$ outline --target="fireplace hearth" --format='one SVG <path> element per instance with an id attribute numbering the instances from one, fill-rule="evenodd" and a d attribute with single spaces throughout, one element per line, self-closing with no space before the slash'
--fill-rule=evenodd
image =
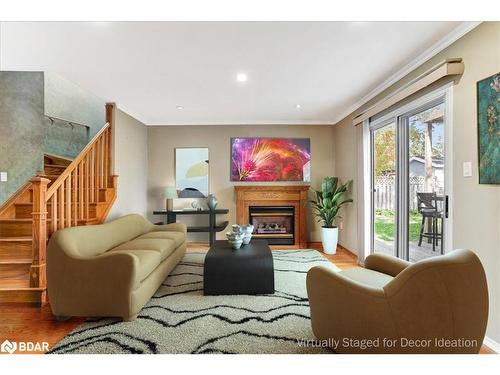
<path id="1" fill-rule="evenodd" d="M 294 223 L 295 221 L 294 206 L 251 206 L 249 209 L 249 221 L 254 227 L 253 237 L 257 238 L 266 239 L 270 245 L 292 245 L 295 243 L 294 236 Z"/>

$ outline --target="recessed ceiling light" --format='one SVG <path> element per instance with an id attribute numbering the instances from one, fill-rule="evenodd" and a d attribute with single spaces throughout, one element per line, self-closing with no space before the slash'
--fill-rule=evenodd
<path id="1" fill-rule="evenodd" d="M 300 104 L 296 104 L 296 108 L 299 109 L 301 108 L 301 105 Z"/>
<path id="2" fill-rule="evenodd" d="M 237 81 L 240 82 L 244 83 L 245 82 L 249 79 L 248 78 L 247 74 L 243 73 L 238 73 L 236 77 Z"/>
<path id="3" fill-rule="evenodd" d="M 180 111 L 184 109 L 184 107 L 180 105 L 179 105 L 175 107 L 177 108 L 176 109 Z"/>

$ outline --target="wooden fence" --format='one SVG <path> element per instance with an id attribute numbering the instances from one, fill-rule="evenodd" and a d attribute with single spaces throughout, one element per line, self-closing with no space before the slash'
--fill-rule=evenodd
<path id="1" fill-rule="evenodd" d="M 375 178 L 375 192 L 374 197 L 375 209 L 379 209 L 396 210 L 396 201 L 395 176 L 380 176 Z M 421 176 L 417 176 L 415 177 L 410 177 L 409 191 L 410 203 L 410 210 L 417 210 L 417 192 L 425 192 L 425 178 Z M 444 193 L 444 189 L 435 177 L 433 180 L 433 189 L 438 195 L 442 195 Z"/>

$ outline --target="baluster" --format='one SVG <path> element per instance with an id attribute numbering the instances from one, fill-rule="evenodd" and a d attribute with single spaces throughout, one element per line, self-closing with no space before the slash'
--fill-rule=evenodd
<path id="1" fill-rule="evenodd" d="M 58 208 L 59 212 L 58 225 L 59 223 L 58 228 L 61 229 L 65 227 L 64 212 L 64 198 L 65 200 L 64 191 L 64 183 L 62 183 L 60 187 L 59 187 L 57 191 L 58 195 L 59 204 Z"/>
<path id="2" fill-rule="evenodd" d="M 99 189 L 98 184 L 98 160 L 97 145 L 94 145 L 93 149 L 94 167 L 94 173 L 92 177 L 93 177 L 94 183 L 94 202 L 97 203 L 99 198 L 98 197 L 98 193 Z"/>
<path id="3" fill-rule="evenodd" d="M 52 219 L 51 226 L 51 234 L 55 232 L 57 229 L 58 222 L 57 211 L 57 191 L 52 195 L 51 200 L 51 221 Z"/>
<path id="4" fill-rule="evenodd" d="M 89 160 L 90 168 L 89 172 L 90 190 L 90 202 L 94 202 L 95 201 L 94 182 L 94 148 L 92 147 L 89 153 Z"/>
<path id="5" fill-rule="evenodd" d="M 108 153 L 109 151 L 107 145 L 108 145 L 109 129 L 106 129 L 104 133 L 104 140 L 103 144 L 104 152 L 104 188 L 108 189 L 109 166 L 108 163 Z"/>
<path id="6" fill-rule="evenodd" d="M 83 182 L 84 180 L 83 176 L 84 166 L 84 161 L 83 162 L 82 160 L 78 166 L 78 177 L 79 175 L 78 184 L 78 198 L 79 210 L 79 214 L 78 216 L 80 220 L 83 220 L 84 216 L 84 186 Z"/>
<path id="7" fill-rule="evenodd" d="M 96 190 L 95 195 L 95 201 L 98 202 L 98 192 L 100 188 L 100 162 L 99 143 L 99 139 L 97 139 L 94 149 L 95 151 L 95 186 Z"/>
<path id="8" fill-rule="evenodd" d="M 100 163 L 100 188 L 102 189 L 104 186 L 104 159 L 103 154 L 104 156 L 103 149 L 103 140 L 102 136 L 99 140 L 99 145 Z"/>
<path id="9" fill-rule="evenodd" d="M 71 183 L 72 179 L 71 178 L 71 173 L 66 180 L 64 184 L 65 185 L 66 201 L 65 203 L 66 207 L 66 225 L 67 227 L 71 227 Z"/>
<path id="10" fill-rule="evenodd" d="M 77 226 L 78 224 L 78 211 L 77 196 L 78 170 L 76 167 L 71 174 L 72 178 L 72 187 L 71 192 L 72 200 L 71 198 L 73 212 L 72 214 L 73 226 Z"/>
<path id="11" fill-rule="evenodd" d="M 89 219 L 89 213 L 88 208 L 89 210 L 90 189 L 90 183 L 89 179 L 90 169 L 89 154 L 87 154 L 85 158 L 85 174 L 84 178 L 85 194 L 84 199 L 85 205 L 85 209 L 84 213 L 85 215 L 85 219 Z"/>

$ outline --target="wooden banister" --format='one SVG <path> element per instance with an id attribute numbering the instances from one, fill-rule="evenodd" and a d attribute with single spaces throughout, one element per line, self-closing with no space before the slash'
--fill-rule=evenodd
<path id="1" fill-rule="evenodd" d="M 88 223 L 102 222 L 105 216 L 101 215 L 90 218 L 89 207 L 94 203 L 93 213 L 96 213 L 97 202 L 105 202 L 108 198 L 107 187 L 116 188 L 116 177 L 112 173 L 112 146 L 111 121 L 114 107 L 106 105 L 106 120 L 108 121 L 55 181 L 48 188 L 49 180 L 40 176 L 33 177 L 28 185 L 33 187 L 32 238 L 33 260 L 30 269 L 30 287 L 46 289 L 45 260 L 47 239 L 56 230 Z M 47 219 L 48 209 L 50 209 L 50 225 L 47 225 Z M 111 205 L 107 205 L 105 215 L 109 210 Z"/>
<path id="2" fill-rule="evenodd" d="M 108 131 L 110 124 L 106 123 L 87 145 L 65 170 L 50 187 L 47 192 L 47 199 L 50 199 L 55 192 L 63 183 L 82 161 L 85 157 L 89 151 L 93 151 L 96 147 L 96 143 L 100 140 L 104 133 Z"/>

